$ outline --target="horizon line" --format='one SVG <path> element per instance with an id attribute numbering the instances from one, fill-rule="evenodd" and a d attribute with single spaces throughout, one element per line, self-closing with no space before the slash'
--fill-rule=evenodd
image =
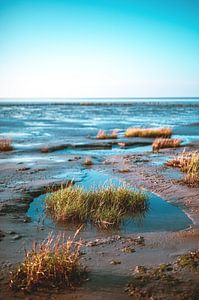
<path id="1" fill-rule="evenodd" d="M 46 100 L 51 99 L 51 100 L 56 99 L 64 100 L 65 99 L 69 100 L 72 99 L 81 99 L 83 100 L 90 99 L 88 100 L 93 99 L 199 99 L 199 96 L 173 96 L 175 97 L 169 96 L 170 97 L 163 96 L 157 97 L 159 96 L 152 97 L 154 96 L 144 97 L 138 97 L 132 96 L 134 97 L 0 97 L 0 100 L 6 99 L 10 100 L 13 99 L 20 100 L 29 99 L 33 99 L 37 100 L 42 99 Z"/>

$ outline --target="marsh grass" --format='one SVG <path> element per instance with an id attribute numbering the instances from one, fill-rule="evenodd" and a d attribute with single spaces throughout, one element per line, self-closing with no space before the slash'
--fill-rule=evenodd
<path id="1" fill-rule="evenodd" d="M 81 282 L 86 275 L 86 269 L 79 263 L 80 255 L 81 241 L 77 242 L 76 243 L 75 238 L 80 229 L 79 228 L 72 239 L 69 238 L 65 241 L 64 235 L 53 236 L 51 233 L 48 238 L 39 244 L 34 244 L 31 250 L 25 253 L 25 259 L 15 272 L 11 272 L 10 287 L 14 290 L 19 290 L 30 291 L 39 289 L 54 288 L 58 289 L 61 288 L 72 288 Z"/>
<path id="2" fill-rule="evenodd" d="M 153 142 L 152 147 L 153 151 L 159 151 L 159 149 L 168 148 L 175 148 L 180 146 L 181 142 L 181 140 L 177 139 L 162 138 L 158 138 Z"/>
<path id="3" fill-rule="evenodd" d="M 187 169 L 191 159 L 192 153 L 187 152 L 183 151 L 182 154 L 178 155 L 175 157 L 167 161 L 166 164 L 167 166 L 180 168 L 182 171 L 186 172 Z"/>
<path id="4" fill-rule="evenodd" d="M 180 168 L 182 171 L 186 173 L 185 178 L 186 179 L 184 179 L 186 183 L 192 186 L 199 186 L 199 153 L 197 152 L 189 153 L 191 152 L 183 152 L 182 154 L 170 160 L 166 163 L 167 166 L 176 167 Z"/>
<path id="5" fill-rule="evenodd" d="M 13 150 L 12 141 L 9 139 L 0 139 L 0 152 L 4 152 Z"/>
<path id="6" fill-rule="evenodd" d="M 93 163 L 90 157 L 86 157 L 83 164 L 86 166 L 92 166 L 93 164 Z"/>
<path id="7" fill-rule="evenodd" d="M 118 129 L 114 129 L 111 133 L 107 133 L 105 132 L 107 131 L 103 130 L 100 129 L 97 134 L 96 138 L 99 139 L 117 139 L 118 137 L 118 131 L 119 131 Z"/>
<path id="8" fill-rule="evenodd" d="M 151 138 L 162 137 L 167 138 L 171 137 L 172 133 L 172 129 L 170 128 L 128 128 L 125 133 L 125 137 L 147 137 Z"/>
<path id="9" fill-rule="evenodd" d="M 120 187 L 116 187 L 112 186 L 108 187 L 101 187 L 95 190 L 85 191 L 82 187 L 72 187 L 62 188 L 56 192 L 47 196 L 46 201 L 47 211 L 49 211 L 55 220 L 59 222 L 90 222 L 98 226 L 98 227 L 106 229 L 112 226 L 118 226 L 120 223 L 124 215 L 129 215 L 134 216 L 146 212 L 148 208 L 148 197 L 142 192 L 130 190 L 124 186 Z"/>
<path id="10" fill-rule="evenodd" d="M 188 166 L 186 168 L 186 173 L 187 173 L 185 177 L 185 182 L 191 185 L 195 186 L 199 186 L 199 155 L 198 153 L 194 153 L 191 158 L 189 164 L 188 162 Z"/>

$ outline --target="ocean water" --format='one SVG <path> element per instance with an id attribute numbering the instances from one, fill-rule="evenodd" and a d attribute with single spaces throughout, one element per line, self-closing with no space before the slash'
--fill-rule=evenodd
<path id="1" fill-rule="evenodd" d="M 185 144 L 193 140 L 199 140 L 199 99 L 142 99 L 138 100 L 134 99 L 77 99 L 72 102 L 68 100 L 59 103 L 59 99 L 56 102 L 48 101 L 44 103 L 39 101 L 19 102 L 14 101 L 10 102 L 0 101 L 0 138 L 11 138 L 15 150 L 7 153 L 0 153 L 0 163 L 5 163 L 9 162 L 26 163 L 30 167 L 44 158 L 56 162 L 63 162 L 66 167 L 63 173 L 53 174 L 54 179 L 74 179 L 76 183 L 80 182 L 83 186 L 88 185 L 105 184 L 98 179 L 105 178 L 100 174 L 96 176 L 96 182 L 90 182 L 88 178 L 94 178 L 93 174 L 89 177 L 84 167 L 79 163 L 73 166 L 67 164 L 65 154 L 70 154 L 84 156 L 91 155 L 93 159 L 103 159 L 107 155 L 111 155 L 117 153 L 125 153 L 151 151 L 151 145 L 141 145 L 129 147 L 128 149 L 121 149 L 118 145 L 114 145 L 111 149 L 98 150 L 88 149 L 68 148 L 56 151 L 53 153 L 44 154 L 37 150 L 44 146 L 58 144 L 87 144 L 96 143 L 96 135 L 99 129 L 110 131 L 116 128 L 119 129 L 119 137 L 117 141 L 124 141 L 124 132 L 129 127 L 171 127 L 173 130 L 173 137 L 179 137 Z M 192 223 L 183 212 L 178 208 L 167 203 L 153 195 L 151 198 L 151 210 L 144 220 L 141 229 L 138 223 L 137 224 L 127 221 L 128 225 L 125 225 L 122 230 L 127 232 L 150 231 L 156 231 L 158 226 L 160 230 L 177 230 L 186 228 Z"/>
<path id="2" fill-rule="evenodd" d="M 199 98 L 189 99 L 168 99 L 163 99 L 74 99 L 73 101 L 69 99 L 64 100 L 56 99 L 50 99 L 45 102 L 34 101 L 29 99 L 25 102 L 13 100 L 9 102 L 5 100 L 0 100 L 0 137 L 11 138 L 16 149 L 24 149 L 32 147 L 34 145 L 58 143 L 79 143 L 92 142 L 96 135 L 99 129 L 110 131 L 116 128 L 120 130 L 119 137 L 122 138 L 125 130 L 129 127 L 172 127 L 175 136 L 182 139 L 184 143 L 199 139 Z"/>

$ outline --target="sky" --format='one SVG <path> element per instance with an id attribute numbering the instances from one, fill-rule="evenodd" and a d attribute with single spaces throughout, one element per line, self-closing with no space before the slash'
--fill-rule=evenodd
<path id="1" fill-rule="evenodd" d="M 0 0 L 0 97 L 24 98 L 47 97 L 88 98 L 97 97 L 199 97 L 199 0 L 193 0 L 67 0 Z"/>

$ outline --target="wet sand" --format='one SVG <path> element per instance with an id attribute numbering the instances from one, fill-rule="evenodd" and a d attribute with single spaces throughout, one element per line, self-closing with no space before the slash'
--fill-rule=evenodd
<path id="1" fill-rule="evenodd" d="M 32 295 L 15 294 L 9 290 L 8 283 L 9 271 L 24 257 L 24 248 L 30 248 L 33 241 L 39 241 L 47 237 L 50 229 L 31 222 L 26 213 L 31 202 L 35 196 L 44 193 L 47 186 L 52 185 L 60 186 L 63 182 L 66 183 L 74 178 L 61 179 L 56 176 L 62 173 L 71 173 L 76 170 L 79 165 L 83 166 L 84 157 L 60 155 L 56 157 L 56 161 L 49 158 L 48 154 L 42 154 L 39 159 L 35 158 L 31 163 L 11 162 L 5 162 L 0 165 L 0 180 L 1 184 L 0 197 L 1 237 L 0 245 L 1 249 L 0 254 L 1 273 L 0 278 L 0 299 L 7 299 L 129 299 L 129 295 L 124 290 L 136 265 L 154 266 L 163 263 L 173 262 L 177 256 L 185 253 L 190 250 L 198 249 L 199 241 L 199 188 L 190 188 L 182 182 L 183 175 L 180 171 L 163 166 L 164 162 L 175 154 L 182 152 L 183 148 L 168 150 L 162 150 L 158 155 L 150 152 L 139 154 L 123 154 L 106 157 L 105 161 L 95 158 L 92 168 L 102 171 L 112 177 L 119 178 L 131 186 L 145 189 L 159 195 L 165 200 L 183 209 L 193 222 L 191 228 L 177 232 L 142 233 L 144 244 L 135 244 L 134 240 L 140 235 L 136 234 L 124 235 L 117 237 L 113 236 L 110 244 L 105 238 L 99 245 L 89 246 L 89 242 L 95 243 L 95 239 L 87 237 L 83 249 L 85 253 L 81 260 L 89 269 L 89 281 L 85 283 L 75 291 L 65 291 L 61 293 L 36 293 Z M 125 253 L 121 251 L 126 245 L 134 248 L 135 252 Z M 190 152 L 198 149 L 197 142 L 189 148 Z M 114 265 L 112 261 L 121 262 Z M 98 238 L 103 238 L 100 234 Z"/>

